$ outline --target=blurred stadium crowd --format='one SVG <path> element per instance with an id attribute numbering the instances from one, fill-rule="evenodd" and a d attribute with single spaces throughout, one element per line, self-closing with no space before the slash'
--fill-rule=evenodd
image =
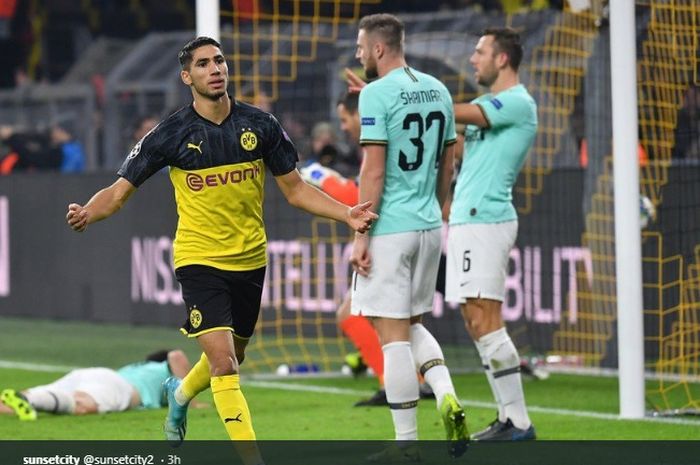
<path id="1" fill-rule="evenodd" d="M 1 0 L 0 5 L 0 52 L 7 62 L 0 72 L 0 89 L 24 84 L 28 81 L 57 81 L 63 76 L 89 41 L 101 36 L 130 39 L 139 38 L 150 32 L 195 29 L 195 0 L 176 0 L 169 2 L 154 0 L 123 1 L 119 0 Z M 422 0 L 385 0 L 380 3 L 363 5 L 362 15 L 380 12 L 406 13 L 471 8 L 487 12 L 499 12 L 514 13 L 530 9 L 561 8 L 564 0 L 440 0 L 436 2 L 426 2 Z M 293 14 L 295 3 L 299 3 L 298 15 L 314 14 L 314 2 L 305 2 L 262 0 L 220 0 L 222 10 L 270 12 L 275 2 L 280 15 Z"/>
<path id="2" fill-rule="evenodd" d="M 160 104 L 147 108 L 127 109 L 118 125 L 108 121 L 103 105 L 109 94 L 107 73 L 136 42 L 152 32 L 193 31 L 195 26 L 195 0 L 175 0 L 168 2 L 153 0 L 89 0 L 1 0 L 0 5 L 0 52 L 5 62 L 0 71 L 0 102 L 19 102 L 18 91 L 45 84 L 74 83 L 91 86 L 95 102 L 95 115 L 88 124 L 76 123 L 75 113 L 85 115 L 85 110 L 72 111 L 71 118 L 53 115 L 42 118 L 29 116 L 12 118 L 12 109 L 7 105 L 5 114 L 0 116 L 0 174 L 36 170 L 58 170 L 66 172 L 113 170 L 118 159 L 161 118 L 177 107 Z M 318 160 L 344 174 L 356 174 L 359 162 L 357 150 L 352 143 L 346 143 L 331 111 L 324 119 L 314 114 L 311 119 L 302 117 L 298 109 L 274 107 L 262 101 L 256 103 L 277 114 L 298 146 L 302 160 Z M 561 11 L 566 0 L 441 0 L 434 2 L 419 0 L 384 0 L 380 2 L 362 5 L 361 15 L 379 12 L 412 13 L 469 9 L 487 16 L 553 9 Z M 700 91 L 691 85 L 680 113 L 674 159 L 700 159 L 700 143 L 697 138 L 700 115 Z M 239 11 L 239 18 L 275 11 L 280 14 L 312 15 L 315 2 L 271 0 L 220 0 L 221 9 Z M 102 58 L 91 60 L 89 69 L 76 65 L 90 47 L 103 38 L 112 41 L 101 50 Z M 120 127 L 115 136 L 104 136 L 110 125 Z M 579 166 L 585 167 L 587 162 L 584 143 Z M 342 3 L 341 8 L 354 8 L 353 2 Z M 339 96 L 332 94 L 329 98 L 332 105 Z M 113 146 L 114 153 L 104 154 Z M 23 109 L 29 106 L 23 101 Z"/>

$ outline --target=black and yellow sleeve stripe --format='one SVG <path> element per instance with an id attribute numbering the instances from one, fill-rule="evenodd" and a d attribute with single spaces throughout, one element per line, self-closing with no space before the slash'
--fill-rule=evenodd
<path id="1" fill-rule="evenodd" d="M 388 144 L 386 140 L 381 140 L 365 139 L 361 139 L 359 143 L 361 144 L 359 145 L 386 145 Z"/>

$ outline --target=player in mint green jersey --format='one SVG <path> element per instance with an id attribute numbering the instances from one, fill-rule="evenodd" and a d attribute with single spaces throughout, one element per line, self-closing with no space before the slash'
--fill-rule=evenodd
<path id="1" fill-rule="evenodd" d="M 464 411 L 459 403 L 438 342 L 421 323 L 422 314 L 431 310 L 440 255 L 441 206 L 448 194 L 454 144 L 456 140 L 452 100 L 446 87 L 434 77 L 408 67 L 403 54 L 404 27 L 400 20 L 392 15 L 376 14 L 360 20 L 356 56 L 362 64 L 368 78 L 378 78 L 360 92 L 361 143 L 365 154 L 359 184 L 361 200 L 370 200 L 378 207 L 379 219 L 369 234 L 356 234 L 351 259 L 355 271 L 352 300 L 352 312 L 370 318 L 379 336 L 384 357 L 384 383 L 395 429 L 396 445 L 371 458 L 376 461 L 417 460 L 417 451 L 400 447 L 408 441 L 417 439 L 416 405 L 419 398 L 419 384 L 414 373 L 417 367 L 433 389 L 446 429 L 452 456 L 459 456 L 465 451 L 467 438 Z"/>
<path id="2" fill-rule="evenodd" d="M 466 327 L 477 347 L 498 407 L 498 417 L 486 429 L 471 437 L 476 440 L 535 440 L 535 430 L 527 414 L 520 374 L 520 357 L 507 332 L 501 316 L 501 308 L 505 295 L 505 281 L 510 251 L 515 242 L 518 226 L 516 210 L 512 204 L 512 188 L 535 137 L 537 129 L 537 108 L 534 100 L 519 81 L 518 69 L 523 53 L 518 34 L 509 28 L 495 28 L 484 31 L 470 60 L 475 69 L 478 83 L 488 88 L 490 92 L 469 103 L 455 105 L 456 122 L 466 124 L 464 150 L 450 214 L 449 225 L 446 291 L 446 300 L 460 303 Z"/>
<path id="3" fill-rule="evenodd" d="M 117 370 L 101 367 L 75 369 L 49 384 L 33 387 L 20 391 L 5 389 L 0 392 L 0 414 L 15 414 L 21 420 L 37 420 L 37 411 L 61 414 L 81 415 L 124 411 L 134 409 L 152 409 L 161 408 L 164 404 L 163 382 L 170 376 L 185 377 L 191 366 L 184 352 L 177 350 L 166 351 L 162 350 L 149 355 L 145 360 L 127 365 Z"/>

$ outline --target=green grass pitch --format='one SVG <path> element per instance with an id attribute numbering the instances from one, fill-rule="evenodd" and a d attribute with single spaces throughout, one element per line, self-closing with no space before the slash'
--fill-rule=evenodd
<path id="1" fill-rule="evenodd" d="M 251 409 L 255 429 L 259 440 L 384 440 L 394 437 L 389 411 L 384 408 L 354 408 L 353 403 L 361 397 L 370 395 L 377 386 L 372 378 L 355 379 L 339 376 L 335 378 L 284 378 L 272 380 L 244 377 L 242 385 Z M 106 366 L 115 368 L 143 357 L 147 352 L 164 347 L 184 349 L 192 361 L 198 356 L 197 345 L 181 336 L 175 329 L 53 322 L 0 318 L 3 330 L 0 357 L 0 389 L 9 387 L 18 389 L 53 381 L 61 372 L 38 371 L 35 366 L 31 369 L 7 368 L 14 362 L 54 366 Z M 525 380 L 525 391 L 531 417 L 541 440 L 700 440 L 700 422 L 692 419 L 649 419 L 638 421 L 616 419 L 618 404 L 617 379 L 611 378 L 555 374 L 545 381 Z M 12 416 L 0 415 L 0 439 L 95 440 L 158 440 L 162 438 L 161 427 L 165 409 L 79 417 L 59 416 L 41 413 L 36 422 L 21 422 Z M 475 431 L 485 426 L 493 419 L 495 412 L 487 382 L 481 373 L 454 375 L 455 387 L 467 410 L 470 430 Z M 210 407 L 190 410 L 188 421 L 188 440 L 226 440 L 227 436 L 214 408 L 211 396 L 208 391 L 198 397 Z M 443 429 L 433 400 L 420 400 L 418 414 L 420 439 L 443 439 Z"/>

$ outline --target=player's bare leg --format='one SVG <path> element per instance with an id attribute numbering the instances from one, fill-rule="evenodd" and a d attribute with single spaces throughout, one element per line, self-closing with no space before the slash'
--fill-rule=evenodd
<path id="1" fill-rule="evenodd" d="M 235 356 L 239 366 L 244 362 L 245 356 L 245 350 L 251 338 L 245 338 L 240 336 L 233 333 L 232 335 L 233 339 Z"/>

